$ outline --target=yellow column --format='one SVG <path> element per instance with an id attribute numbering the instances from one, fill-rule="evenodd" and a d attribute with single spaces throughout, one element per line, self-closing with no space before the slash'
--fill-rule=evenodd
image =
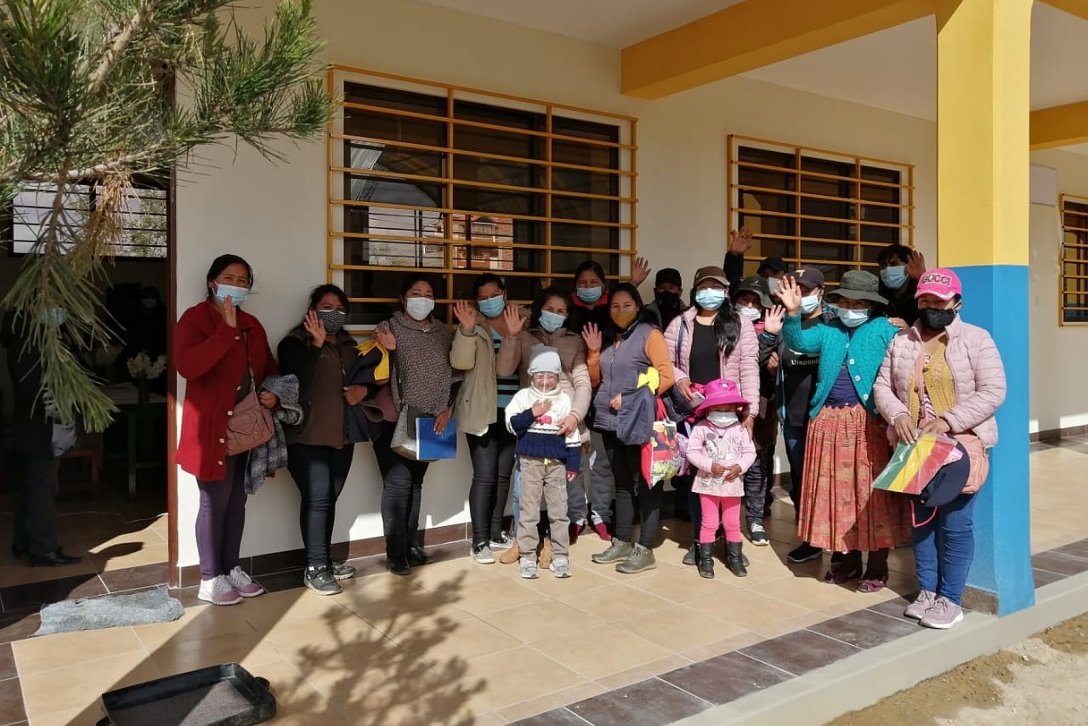
<path id="1" fill-rule="evenodd" d="M 1006 614 L 1034 604 L 1034 587 L 1030 560 L 1029 449 L 1028 289 L 1029 149 L 1029 88 L 1031 0 L 935 0 L 938 35 L 938 253 L 940 266 L 954 268 L 964 284 L 964 320 L 990 330 L 1001 353 L 1008 381 L 1007 399 L 997 414 L 1001 442 L 991 453 L 991 480 L 976 497 L 974 517 L 975 555 L 968 580 L 968 604 Z"/>

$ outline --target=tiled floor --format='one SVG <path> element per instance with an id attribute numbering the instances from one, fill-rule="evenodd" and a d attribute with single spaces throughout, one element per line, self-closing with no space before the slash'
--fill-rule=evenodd
<path id="1" fill-rule="evenodd" d="M 513 566 L 479 566 L 464 558 L 447 559 L 399 579 L 380 570 L 381 558 L 360 561 L 363 576 L 346 583 L 344 595 L 324 599 L 298 588 L 297 572 L 265 580 L 281 590 L 232 608 L 189 607 L 181 620 L 172 623 L 25 639 L 0 646 L 0 725 L 28 717 L 32 724 L 93 724 L 99 716 L 98 695 L 123 685 L 234 659 L 272 682 L 282 723 L 364 724 L 425 723 L 492 724 L 528 719 L 527 724 L 662 724 L 767 686 L 918 629 L 900 618 L 903 602 L 897 596 L 914 590 L 909 550 L 893 552 L 890 590 L 869 596 L 818 581 L 825 563 L 788 566 L 782 560 L 794 542 L 791 510 L 783 503 L 771 523 L 772 548 L 745 548 L 752 560 L 749 578 L 736 579 L 719 566 L 716 579 L 708 582 L 680 563 L 679 532 L 670 530 L 657 552 L 659 565 L 654 571 L 626 577 L 588 560 L 604 543 L 584 537 L 572 550 L 574 577 L 559 582 L 546 573 L 536 582 L 521 581 Z M 1076 440 L 1059 447 L 1033 446 L 1033 550 L 1052 550 L 1034 558 L 1040 585 L 1088 569 L 1088 502 L 1078 491 L 1088 459 L 1088 442 Z M 0 624 L 0 641 L 18 638 L 17 626 Z M 183 603 L 192 604 L 192 592 L 182 591 Z M 669 523 L 669 529 L 684 531 L 687 525 Z"/>

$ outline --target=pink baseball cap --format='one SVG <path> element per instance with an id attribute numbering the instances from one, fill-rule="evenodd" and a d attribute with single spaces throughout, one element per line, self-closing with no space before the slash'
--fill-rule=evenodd
<path id="1" fill-rule="evenodd" d="M 916 298 L 928 294 L 933 295 L 943 300 L 949 300 L 958 295 L 962 295 L 962 283 L 955 272 L 946 268 L 937 268 L 926 271 L 920 278 L 915 296 Z"/>

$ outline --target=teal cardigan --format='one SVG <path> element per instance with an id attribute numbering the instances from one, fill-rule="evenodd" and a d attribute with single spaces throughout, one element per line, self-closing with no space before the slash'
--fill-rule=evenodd
<path id="1" fill-rule="evenodd" d="M 838 321 L 802 329 L 800 315 L 785 317 L 783 332 L 785 344 L 792 350 L 809 355 L 820 355 L 816 386 L 811 402 L 810 417 L 815 418 L 825 403 L 845 362 L 850 373 L 857 394 L 868 411 L 873 415 L 877 415 L 872 389 L 893 337 L 899 329 L 883 317 L 871 319 L 851 332 Z"/>

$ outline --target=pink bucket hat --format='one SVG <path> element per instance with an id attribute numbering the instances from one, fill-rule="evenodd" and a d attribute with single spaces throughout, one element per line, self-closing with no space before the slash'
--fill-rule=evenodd
<path id="1" fill-rule="evenodd" d="M 927 270 L 920 278 L 915 297 L 919 297 L 926 294 L 933 295 L 943 300 L 950 300 L 956 295 L 962 295 L 962 284 L 956 273 L 950 269 L 942 268 Z"/>
<path id="2" fill-rule="evenodd" d="M 700 415 L 708 408 L 719 405 L 732 404 L 748 407 L 750 403 L 742 397 L 735 382 L 727 379 L 718 379 L 707 383 L 703 389 L 704 399 L 697 405 L 696 414 Z"/>

